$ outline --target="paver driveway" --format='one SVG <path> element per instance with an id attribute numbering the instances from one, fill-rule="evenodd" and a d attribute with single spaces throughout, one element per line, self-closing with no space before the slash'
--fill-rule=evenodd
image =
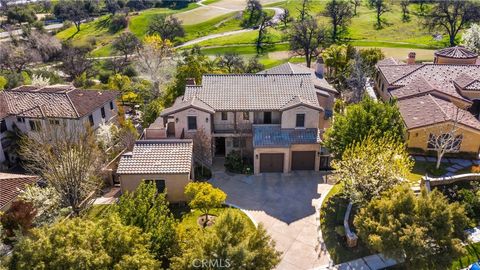
<path id="1" fill-rule="evenodd" d="M 287 174 L 272 173 L 255 176 L 231 175 L 224 172 L 215 172 L 213 178 L 209 182 L 227 192 L 227 202 L 245 210 L 255 222 L 263 224 L 267 231 L 276 243 L 276 249 L 282 252 L 282 260 L 276 269 L 310 269 L 330 264 L 328 253 L 322 251 L 322 244 L 318 242 L 319 226 L 317 209 L 321 204 L 321 202 L 332 186 L 324 182 L 324 175 L 318 172 L 307 171 L 303 172 L 294 172 Z"/>

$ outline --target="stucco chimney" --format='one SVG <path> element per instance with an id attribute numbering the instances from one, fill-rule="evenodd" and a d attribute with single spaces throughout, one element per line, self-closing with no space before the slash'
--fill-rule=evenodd
<path id="1" fill-rule="evenodd" d="M 316 63 L 315 71 L 316 75 L 320 78 L 323 78 L 324 76 L 324 62 L 322 57 L 318 57 Z"/>
<path id="2" fill-rule="evenodd" d="M 407 63 L 407 64 L 411 65 L 415 64 L 416 54 L 415 52 L 411 52 L 408 54 Z"/>
<path id="3" fill-rule="evenodd" d="M 186 78 L 186 85 L 196 85 L 195 78 Z"/>

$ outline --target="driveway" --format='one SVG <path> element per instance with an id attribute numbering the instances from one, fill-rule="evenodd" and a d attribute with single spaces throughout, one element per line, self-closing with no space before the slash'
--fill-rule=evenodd
<path id="1" fill-rule="evenodd" d="M 318 172 L 306 171 L 304 172 L 294 172 L 287 174 L 272 173 L 255 176 L 233 175 L 222 172 L 215 172 L 213 177 L 210 181 L 213 185 L 222 189 L 227 193 L 227 202 L 242 209 L 256 222 L 263 225 L 269 234 L 276 241 L 276 249 L 282 252 L 282 260 L 276 269 L 311 269 L 329 264 L 329 257 L 319 240 L 320 230 L 317 210 L 322 200 L 333 186 L 325 183 L 325 176 Z"/>

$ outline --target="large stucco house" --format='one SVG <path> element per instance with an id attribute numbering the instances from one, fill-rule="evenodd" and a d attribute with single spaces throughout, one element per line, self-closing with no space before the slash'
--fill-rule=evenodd
<path id="1" fill-rule="evenodd" d="M 203 75 L 202 85 L 187 85 L 183 96 L 178 97 L 173 105 L 162 112 L 159 126 L 165 130 L 165 136 L 172 138 L 193 138 L 195 133 L 201 129 L 211 138 L 213 156 L 224 156 L 233 150 L 241 150 L 245 157 L 253 161 L 254 173 L 273 172 L 288 172 L 296 170 L 319 170 L 323 153 L 320 144 L 322 131 L 329 125 L 334 99 L 337 93 L 323 78 L 321 65 L 315 70 L 299 65 L 288 63 L 256 74 Z"/>
<path id="2" fill-rule="evenodd" d="M 88 127 L 89 126 L 94 130 L 98 128 L 101 123 L 109 123 L 115 121 L 118 115 L 118 110 L 115 100 L 118 94 L 114 91 L 82 90 L 69 85 L 54 85 L 45 87 L 29 86 L 22 86 L 9 90 L 2 91 L 0 94 L 0 136 L 1 140 L 0 149 L 0 163 L 10 163 L 16 160 L 10 149 L 12 142 L 8 135 L 8 131 L 19 131 L 24 134 L 37 132 L 48 124 L 52 126 L 59 125 Z"/>
<path id="3" fill-rule="evenodd" d="M 423 63 L 419 64 L 415 62 L 415 52 L 410 53 L 405 64 L 392 58 L 384 59 L 377 64 L 376 87 L 378 93 L 384 101 L 396 99 L 407 130 L 407 138 L 408 146 L 412 152 L 423 152 L 428 153 L 435 148 L 429 141 L 430 136 L 443 131 L 448 132 L 455 123 L 458 128 L 453 152 L 462 153 L 477 158 L 480 150 L 480 123 L 479 119 L 480 105 L 480 65 L 477 54 L 462 47 L 454 47 L 435 51 L 434 63 Z"/>

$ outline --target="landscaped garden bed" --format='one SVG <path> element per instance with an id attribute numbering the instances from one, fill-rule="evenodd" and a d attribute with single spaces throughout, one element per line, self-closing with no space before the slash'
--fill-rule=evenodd
<path id="1" fill-rule="evenodd" d="M 347 243 L 343 223 L 345 213 L 348 205 L 348 201 L 343 194 L 341 184 L 336 184 L 328 194 L 323 203 L 320 213 L 320 219 L 322 235 L 327 249 L 333 262 L 337 264 L 367 256 L 372 254 L 367 247 L 363 244 L 361 240 L 359 239 L 356 247 L 351 248 L 347 247 Z M 350 227 L 354 232 L 354 228 L 352 223 L 356 209 L 353 209 L 350 220 Z"/>

